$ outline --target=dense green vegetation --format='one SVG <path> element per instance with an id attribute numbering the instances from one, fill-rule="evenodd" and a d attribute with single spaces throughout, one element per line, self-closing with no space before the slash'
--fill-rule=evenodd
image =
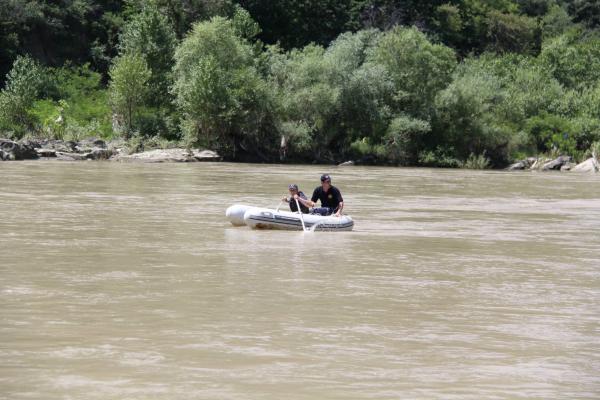
<path id="1" fill-rule="evenodd" d="M 17 139 L 29 136 L 75 140 L 87 136 L 210 147 L 231 160 L 266 161 L 338 162 L 353 158 L 368 163 L 461 167 L 502 166 L 514 159 L 540 154 L 567 154 L 582 160 L 600 140 L 600 6 L 596 0 L 456 0 L 434 1 L 340 0 L 272 1 L 188 0 L 118 1 L 67 0 L 47 1 L 3 0 L 0 15 L 0 135 Z"/>

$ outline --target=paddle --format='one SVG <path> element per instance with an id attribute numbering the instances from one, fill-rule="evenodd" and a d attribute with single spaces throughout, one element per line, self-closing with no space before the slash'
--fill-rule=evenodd
<path id="1" fill-rule="evenodd" d="M 279 205 L 277 206 L 276 211 L 278 212 L 280 208 L 283 203 L 283 201 L 280 201 Z"/>
<path id="2" fill-rule="evenodd" d="M 307 231 L 304 221 L 303 216 L 303 214 L 299 205 L 298 199 L 296 198 L 294 198 L 296 202 L 297 206 L 297 210 L 300 215 L 301 223 L 302 223 L 303 231 Z"/>

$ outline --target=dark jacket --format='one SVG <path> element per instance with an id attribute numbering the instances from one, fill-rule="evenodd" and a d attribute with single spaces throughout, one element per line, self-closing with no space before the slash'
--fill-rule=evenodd
<path id="1" fill-rule="evenodd" d="M 289 198 L 289 202 L 290 210 L 293 212 L 297 212 L 297 207 L 295 199 L 293 197 Z M 299 206 L 300 205 L 301 212 L 306 214 L 309 213 L 309 208 L 307 207 L 299 201 L 298 202 Z M 299 191 L 298 194 L 300 198 L 307 200 L 307 198 L 305 194 L 301 191 Z"/>
<path id="2" fill-rule="evenodd" d="M 339 190 L 335 186 L 330 186 L 329 190 L 326 193 L 323 189 L 321 185 L 314 190 L 311 200 L 315 202 L 319 199 L 322 207 L 327 207 L 333 210 L 334 212 L 337 211 L 340 202 L 344 202 L 342 196 Z"/>

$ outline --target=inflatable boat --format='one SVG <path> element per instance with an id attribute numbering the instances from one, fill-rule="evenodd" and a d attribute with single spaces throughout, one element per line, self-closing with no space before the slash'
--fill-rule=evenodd
<path id="1" fill-rule="evenodd" d="M 230 222 L 235 226 L 241 226 L 246 225 L 253 229 L 303 230 L 301 216 L 299 213 L 274 209 L 262 208 L 244 205 L 232 205 L 226 211 L 226 215 Z M 313 214 L 302 214 L 304 225 L 307 230 L 318 231 L 352 231 L 354 223 L 350 216 L 344 215 L 339 217 L 333 216 L 324 216 Z"/>

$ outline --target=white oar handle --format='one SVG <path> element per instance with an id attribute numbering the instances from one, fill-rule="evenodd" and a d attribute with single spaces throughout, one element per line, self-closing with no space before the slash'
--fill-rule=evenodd
<path id="1" fill-rule="evenodd" d="M 301 223 L 302 223 L 303 231 L 306 231 L 306 227 L 303 219 L 303 215 L 301 209 L 299 205 L 299 202 L 297 198 L 294 198 L 296 202 L 297 208 L 297 210 L 300 215 Z"/>

